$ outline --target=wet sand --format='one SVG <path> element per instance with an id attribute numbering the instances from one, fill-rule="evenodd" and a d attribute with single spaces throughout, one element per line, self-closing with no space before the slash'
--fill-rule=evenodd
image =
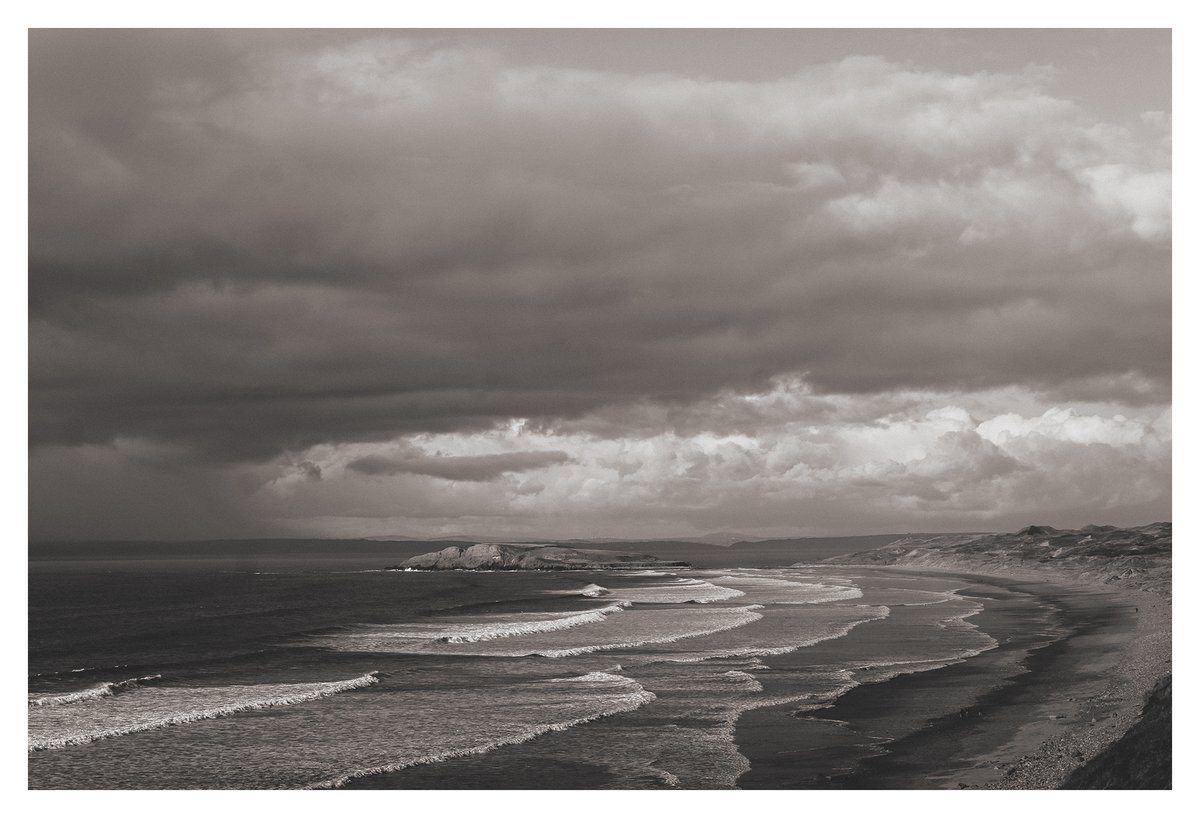
<path id="1" fill-rule="evenodd" d="M 1144 694 L 1170 667 L 1170 601 L 1162 596 L 1101 586 L 1048 581 L 1042 572 L 999 578 L 945 571 L 895 568 L 898 573 L 955 575 L 971 585 L 965 593 L 984 600 L 985 611 L 970 620 L 1002 643 L 996 648 L 951 666 L 857 687 L 823 710 L 797 714 L 789 706 L 745 713 L 737 725 L 737 740 L 742 753 L 751 759 L 752 769 L 738 781 L 740 787 L 769 789 L 814 788 L 875 789 L 951 788 L 1051 788 L 1060 786 L 1068 774 L 1120 737 L 1139 715 Z M 1053 628 L 1038 625 L 1031 600 L 1053 611 Z"/>

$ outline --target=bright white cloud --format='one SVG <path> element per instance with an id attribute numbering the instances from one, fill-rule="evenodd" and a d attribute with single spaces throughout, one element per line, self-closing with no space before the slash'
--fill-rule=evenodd
<path id="1" fill-rule="evenodd" d="M 1161 240 L 1169 237 L 1171 228 L 1171 175 L 1169 171 L 1161 170 L 1146 172 L 1120 165 L 1104 165 L 1085 169 L 1082 173 L 1098 202 L 1105 207 L 1128 220 L 1129 227 L 1140 237 L 1147 240 Z"/>
<path id="2" fill-rule="evenodd" d="M 788 529 L 819 533 L 856 527 L 836 514 L 852 515 L 872 526 L 979 526 L 1086 508 L 1105 510 L 1169 503 L 1170 419 L 1165 407 L 1088 406 L 1086 415 L 1072 407 L 1048 406 L 1033 393 L 1022 396 L 1033 412 L 996 412 L 1008 397 L 918 392 L 905 396 L 830 396 L 816 400 L 802 382 L 792 379 L 761 395 L 724 395 L 722 407 L 735 417 L 748 408 L 760 421 L 753 432 L 682 432 L 664 429 L 634 437 L 598 436 L 584 431 L 537 429 L 519 421 L 486 433 L 415 435 L 386 444 L 319 445 L 280 467 L 283 475 L 257 495 L 261 510 L 334 535 L 366 525 L 379 533 L 433 534 L 460 531 L 468 518 L 496 533 L 542 532 L 559 536 L 593 535 L 654 536 L 674 526 L 673 533 L 705 531 L 719 519 L 738 529 L 767 534 Z M 357 473 L 348 465 L 364 457 L 487 458 L 532 452 L 565 452 L 570 459 L 548 458 L 545 467 L 499 475 L 487 481 L 458 481 L 428 476 Z M 295 462 L 316 463 L 323 477 L 318 484 Z M 826 400 L 840 404 L 836 415 L 810 411 Z"/>

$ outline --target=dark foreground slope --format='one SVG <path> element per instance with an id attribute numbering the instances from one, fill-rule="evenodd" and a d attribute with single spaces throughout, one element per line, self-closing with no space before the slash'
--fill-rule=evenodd
<path id="1" fill-rule="evenodd" d="M 1148 696 L 1141 718 L 1117 741 L 1067 778 L 1062 789 L 1169 789 L 1172 785 L 1172 729 L 1171 676 L 1167 675 L 1157 683 Z"/>

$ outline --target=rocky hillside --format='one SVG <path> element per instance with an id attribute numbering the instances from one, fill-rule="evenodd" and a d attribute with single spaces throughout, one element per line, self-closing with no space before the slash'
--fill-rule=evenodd
<path id="1" fill-rule="evenodd" d="M 1170 596 L 1172 531 L 1171 523 L 1156 523 L 1145 526 L 1125 529 L 1110 526 L 1088 526 L 1074 531 L 1032 525 L 1012 534 L 967 534 L 910 537 L 898 540 L 880 548 L 831 558 L 824 561 L 837 564 L 908 565 L 978 571 L 982 573 L 1000 573 L 1022 570 L 1042 571 L 1084 582 L 1100 582 Z"/>
<path id="2" fill-rule="evenodd" d="M 452 570 L 461 569 L 498 570 L 567 570 L 628 568 L 690 567 L 686 562 L 665 561 L 649 555 L 594 549 L 583 549 L 552 545 L 520 543 L 479 543 L 466 548 L 455 546 L 417 556 L 407 560 L 391 569 Z"/>

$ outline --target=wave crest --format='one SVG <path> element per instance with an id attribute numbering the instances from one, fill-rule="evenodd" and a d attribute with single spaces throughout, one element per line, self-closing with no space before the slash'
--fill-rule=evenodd
<path id="1" fill-rule="evenodd" d="M 715 584 L 706 580 L 689 577 L 677 577 L 670 581 L 616 589 L 613 595 L 637 603 L 708 603 L 722 601 L 744 596 L 744 591 Z"/>
<path id="2" fill-rule="evenodd" d="M 569 629 L 586 624 L 600 622 L 610 615 L 627 609 L 632 604 L 624 600 L 606 607 L 554 619 L 504 623 L 496 625 L 462 626 L 464 630 L 459 633 L 442 637 L 439 641 L 450 643 L 469 643 Z"/>
<path id="3" fill-rule="evenodd" d="M 78 732 L 55 735 L 31 736 L 27 745 L 30 751 L 50 750 L 86 744 L 102 739 L 198 721 L 218 718 L 240 712 L 301 703 L 372 685 L 379 683 L 379 671 L 373 671 L 356 678 L 325 683 L 278 685 L 253 685 L 241 686 L 252 697 L 208 708 L 173 713 L 164 716 L 142 717 L 136 712 L 129 714 L 129 722 L 109 727 L 98 726 Z M 253 698 L 255 687 L 274 688 L 275 694 Z"/>
<path id="4" fill-rule="evenodd" d="M 741 627 L 762 618 L 763 614 L 759 613 L 765 606 L 759 605 L 750 605 L 741 607 L 717 609 L 730 615 L 724 621 L 701 626 L 666 637 L 653 636 L 626 642 L 589 645 L 564 648 L 539 650 L 529 655 L 551 658 L 559 658 L 609 650 L 635 648 L 650 644 L 664 644 L 698 636 L 705 636 Z"/>
<path id="5" fill-rule="evenodd" d="M 600 672 L 570 678 L 549 680 L 553 682 L 581 682 L 616 684 L 629 689 L 608 707 L 586 716 L 557 722 L 534 725 L 523 731 L 496 741 L 465 748 L 448 750 L 416 758 L 354 770 L 310 784 L 305 789 L 336 789 L 355 779 L 384 773 L 393 772 L 421 765 L 438 763 L 460 757 L 485 754 L 503 746 L 525 743 L 547 733 L 564 731 L 576 726 L 614 715 L 635 710 L 656 699 L 655 694 L 645 689 L 634 680 L 627 677 Z"/>
<path id="6" fill-rule="evenodd" d="M 29 706 L 34 707 L 61 706 L 117 695 L 152 683 L 161 680 L 161 673 L 124 680 L 119 682 L 105 682 L 84 690 L 63 694 L 41 697 L 29 700 Z"/>

